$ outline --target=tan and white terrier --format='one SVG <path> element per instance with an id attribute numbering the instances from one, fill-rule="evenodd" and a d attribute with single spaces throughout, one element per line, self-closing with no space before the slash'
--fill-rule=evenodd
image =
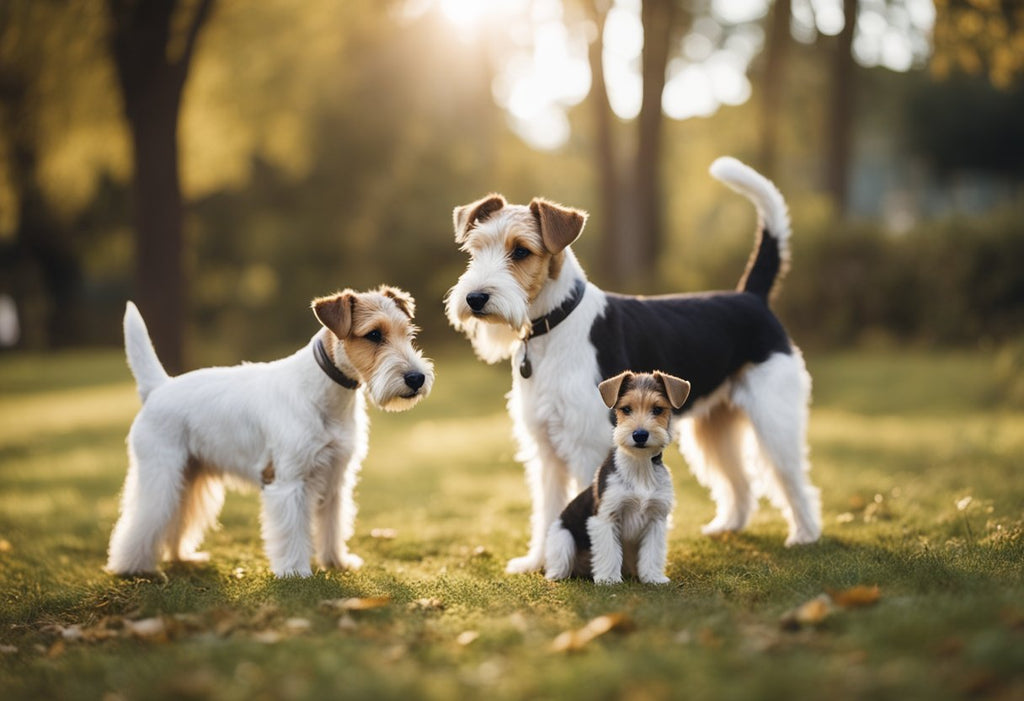
<path id="1" fill-rule="evenodd" d="M 673 410 L 681 408 L 690 392 L 689 382 L 665 373 L 633 373 L 627 371 L 600 383 L 598 389 L 604 404 L 611 409 L 614 447 L 598 471 L 592 484 L 572 500 L 551 526 L 546 542 L 545 571 L 547 579 L 558 580 L 573 576 L 591 578 L 598 584 L 620 583 L 624 575 L 635 576 L 643 583 L 664 584 L 670 580 L 665 574 L 669 519 L 675 501 L 670 472 L 662 459 L 663 450 L 673 441 L 671 422 Z"/>
<path id="2" fill-rule="evenodd" d="M 355 519 L 354 485 L 368 446 L 368 421 L 365 398 L 387 411 L 408 410 L 430 392 L 434 378 L 433 366 L 415 346 L 414 301 L 410 295 L 391 286 L 361 293 L 349 290 L 313 300 L 312 310 L 323 326 L 300 351 L 278 361 L 199 369 L 171 378 L 162 367 L 137 308 L 129 301 L 124 318 L 126 354 L 143 403 L 128 434 L 129 467 L 121 499 L 120 516 L 111 536 L 107 569 L 119 576 L 155 572 L 161 559 L 182 561 L 207 559 L 197 549 L 222 508 L 225 483 L 245 483 L 262 486 L 262 539 L 275 576 L 310 576 L 312 555 L 325 568 L 358 569 L 363 560 L 347 550 Z"/>

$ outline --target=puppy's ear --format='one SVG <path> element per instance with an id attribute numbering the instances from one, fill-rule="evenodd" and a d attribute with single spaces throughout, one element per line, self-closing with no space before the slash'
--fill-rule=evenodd
<path id="1" fill-rule="evenodd" d="M 484 221 L 491 215 L 505 206 L 507 202 L 503 196 L 494 192 L 486 197 L 469 204 L 454 208 L 453 219 L 456 243 L 463 244 L 469 231 L 475 223 Z"/>
<path id="2" fill-rule="evenodd" d="M 587 219 L 587 213 L 580 210 L 565 207 L 540 198 L 534 198 L 529 205 L 531 211 L 537 220 L 545 247 L 551 255 L 559 253 L 576 240 L 580 234 Z"/>
<path id="3" fill-rule="evenodd" d="M 348 289 L 329 296 L 317 298 L 312 301 L 311 307 L 315 315 L 322 325 L 326 327 L 340 339 L 346 338 L 351 331 L 352 313 L 356 300 L 356 293 Z"/>
<path id="4" fill-rule="evenodd" d="M 633 373 L 626 371 L 599 383 L 598 389 L 605 404 L 608 408 L 613 408 L 618 400 L 623 383 L 627 382 L 633 377 Z"/>
<path id="5" fill-rule="evenodd" d="M 394 300 L 399 309 L 411 319 L 415 316 L 415 302 L 413 297 L 408 293 L 398 288 L 386 285 L 382 285 L 378 290 L 379 293 Z"/>
<path id="6" fill-rule="evenodd" d="M 689 382 L 667 373 L 657 371 L 653 373 L 654 377 L 660 381 L 665 389 L 665 393 L 674 409 L 678 409 L 682 407 L 686 400 L 690 392 L 691 386 Z"/>

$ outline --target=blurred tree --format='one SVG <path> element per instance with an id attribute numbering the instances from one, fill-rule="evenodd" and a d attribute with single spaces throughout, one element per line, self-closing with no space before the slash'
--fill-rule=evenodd
<path id="1" fill-rule="evenodd" d="M 792 0 L 775 0 L 770 16 L 765 53 L 765 63 L 761 81 L 760 169 L 768 178 L 775 178 L 778 151 L 779 125 L 785 103 L 784 94 L 787 59 L 791 42 L 790 24 L 792 17 Z"/>
<path id="2" fill-rule="evenodd" d="M 933 75 L 945 79 L 958 69 L 969 75 L 986 75 L 994 87 L 1007 90 L 1024 76 L 1024 4 L 1018 0 L 935 0 L 936 16 L 933 38 L 933 52 L 930 65 Z"/>
<path id="3" fill-rule="evenodd" d="M 644 39 L 641 60 L 642 97 L 634 138 L 626 143 L 635 144 L 632 151 L 619 148 L 614 116 L 609 102 L 603 62 L 603 36 L 608 14 L 612 4 L 610 0 L 585 0 L 586 15 L 597 27 L 588 52 L 592 78 L 591 100 L 595 111 L 595 161 L 598 169 L 604 222 L 600 267 L 608 285 L 643 290 L 651 287 L 650 268 L 663 248 L 662 136 L 663 126 L 662 95 L 665 87 L 667 67 L 680 31 L 686 27 L 690 18 L 689 3 L 676 0 L 641 0 L 641 19 Z"/>
<path id="4" fill-rule="evenodd" d="M 107 0 L 112 19 L 111 46 L 132 139 L 134 164 L 134 200 L 136 287 L 139 306 L 146 316 L 154 343 L 163 362 L 172 373 L 183 369 L 185 302 L 183 207 L 179 171 L 178 128 L 182 92 L 187 78 L 198 35 L 209 15 L 214 0 L 199 0 L 191 3 L 180 0 Z"/>
<path id="5" fill-rule="evenodd" d="M 843 0 L 844 25 L 838 36 L 832 63 L 829 110 L 827 114 L 826 175 L 826 185 L 838 214 L 844 217 L 848 206 L 850 161 L 851 157 L 856 85 L 853 47 L 860 0 Z"/>

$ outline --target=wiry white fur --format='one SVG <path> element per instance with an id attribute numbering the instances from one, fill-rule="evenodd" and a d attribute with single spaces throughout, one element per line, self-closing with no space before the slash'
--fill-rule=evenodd
<path id="1" fill-rule="evenodd" d="M 195 559 L 205 530 L 215 523 L 223 501 L 223 481 L 228 480 L 258 485 L 272 472 L 272 481 L 262 487 L 262 532 L 272 571 L 278 576 L 309 576 L 313 551 L 322 566 L 356 568 L 362 561 L 346 549 L 356 515 L 352 493 L 368 443 L 368 420 L 363 389 L 349 391 L 332 381 L 316 363 L 312 347 L 317 336 L 293 355 L 273 362 L 199 369 L 153 385 L 155 356 L 138 311 L 129 303 L 125 318 L 126 348 L 133 372 L 140 369 L 139 385 L 144 402 L 128 434 L 129 467 L 121 499 L 120 516 L 111 536 L 107 569 L 120 575 L 153 572 L 162 556 L 180 560 Z M 425 361 L 413 366 L 392 362 L 380 363 L 376 374 L 402 376 L 412 368 L 433 379 L 432 367 Z M 351 375 L 365 383 L 380 380 Z M 408 358 L 420 357 L 409 348 Z"/>
<path id="2" fill-rule="evenodd" d="M 560 276 L 549 280 L 531 303 L 507 270 L 505 243 L 508 221 L 525 207 L 507 204 L 469 233 L 464 249 L 471 253 L 470 265 L 446 298 L 448 317 L 454 327 L 467 333 L 479 357 L 491 363 L 511 357 L 513 383 L 507 404 L 519 446 L 518 459 L 524 463 L 532 500 L 531 535 L 528 553 L 507 563 L 508 573 L 539 571 L 544 565 L 546 540 L 563 507 L 581 485 L 589 484 L 612 445 L 605 408 L 593 389 L 602 378 L 589 336 L 594 320 L 606 307 L 605 293 L 590 283 L 580 304 L 557 328 L 527 343 L 534 375 L 524 380 L 517 369 L 527 349 L 521 339 L 525 321 L 549 313 L 568 295 L 576 279 L 587 279 L 572 250 L 566 247 Z M 789 524 L 788 545 L 815 541 L 821 534 L 819 492 L 808 483 L 805 440 L 809 381 L 800 353 L 794 346 L 792 356 L 778 355 L 758 367 L 746 367 L 691 407 L 680 433 L 680 443 L 696 476 L 709 488 L 718 506 L 715 518 L 703 529 L 709 534 L 740 529 L 746 524 L 760 494 L 766 493 L 782 507 Z M 773 236 L 777 238 L 783 262 L 788 259 L 789 215 L 783 196 L 769 180 L 733 158 L 720 158 L 711 167 L 712 175 L 752 201 Z M 482 289 L 499 298 L 502 310 L 486 321 L 465 317 L 465 294 Z M 744 456 L 742 446 L 751 441 L 754 435 L 760 460 Z M 760 465 L 769 465 L 774 479 L 754 477 Z M 655 330 L 650 342 L 658 343 Z M 705 434 L 695 441 L 695 432 Z"/>
<path id="3" fill-rule="evenodd" d="M 711 175 L 751 201 L 771 235 L 778 240 L 780 257 L 785 264 L 790 260 L 789 243 L 791 228 L 788 210 L 785 200 L 778 188 L 769 180 L 753 169 L 732 157 L 720 157 L 713 162 L 709 170 Z"/>
<path id="4" fill-rule="evenodd" d="M 664 572 L 667 552 L 667 519 L 674 506 L 674 496 L 671 478 L 667 468 L 653 465 L 650 453 L 635 455 L 619 447 L 615 453 L 616 470 L 610 475 L 596 513 L 587 521 L 587 528 L 592 544 L 591 564 L 595 583 L 606 584 L 622 582 L 623 570 L 637 576 L 641 582 L 662 584 L 670 581 Z"/>

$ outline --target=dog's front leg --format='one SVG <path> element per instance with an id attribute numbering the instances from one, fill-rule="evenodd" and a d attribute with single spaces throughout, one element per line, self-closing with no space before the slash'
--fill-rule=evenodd
<path id="1" fill-rule="evenodd" d="M 311 566 L 312 546 L 309 498 L 305 483 L 300 480 L 280 480 L 267 485 L 262 489 L 262 533 L 268 558 L 273 572 L 277 577 L 296 576 L 308 577 L 312 574 Z"/>
<path id="2" fill-rule="evenodd" d="M 357 474 L 360 466 L 358 458 L 350 458 L 346 456 L 337 461 L 326 485 L 324 494 L 317 504 L 317 557 L 320 564 L 326 568 L 357 570 L 363 565 L 363 559 L 347 550 L 347 540 L 352 536 L 356 510 L 353 494 Z"/>
<path id="3" fill-rule="evenodd" d="M 600 514 L 588 518 L 587 529 L 592 545 L 592 572 L 595 583 L 600 584 L 613 584 L 622 582 L 622 572 L 623 556 L 618 523 L 614 518 L 608 518 Z"/>
<path id="4" fill-rule="evenodd" d="M 671 581 L 665 574 L 667 551 L 667 524 L 665 518 L 657 518 L 650 523 L 641 540 L 638 554 L 637 567 L 637 575 L 641 582 L 655 584 L 664 584 Z"/>
<path id="5" fill-rule="evenodd" d="M 558 518 L 568 499 L 568 473 L 565 463 L 556 455 L 548 442 L 542 439 L 537 448 L 537 454 L 525 463 L 532 496 L 531 537 L 530 547 L 527 555 L 510 560 L 505 570 L 509 573 L 526 573 L 539 571 L 543 568 L 547 535 L 552 523 Z"/>

